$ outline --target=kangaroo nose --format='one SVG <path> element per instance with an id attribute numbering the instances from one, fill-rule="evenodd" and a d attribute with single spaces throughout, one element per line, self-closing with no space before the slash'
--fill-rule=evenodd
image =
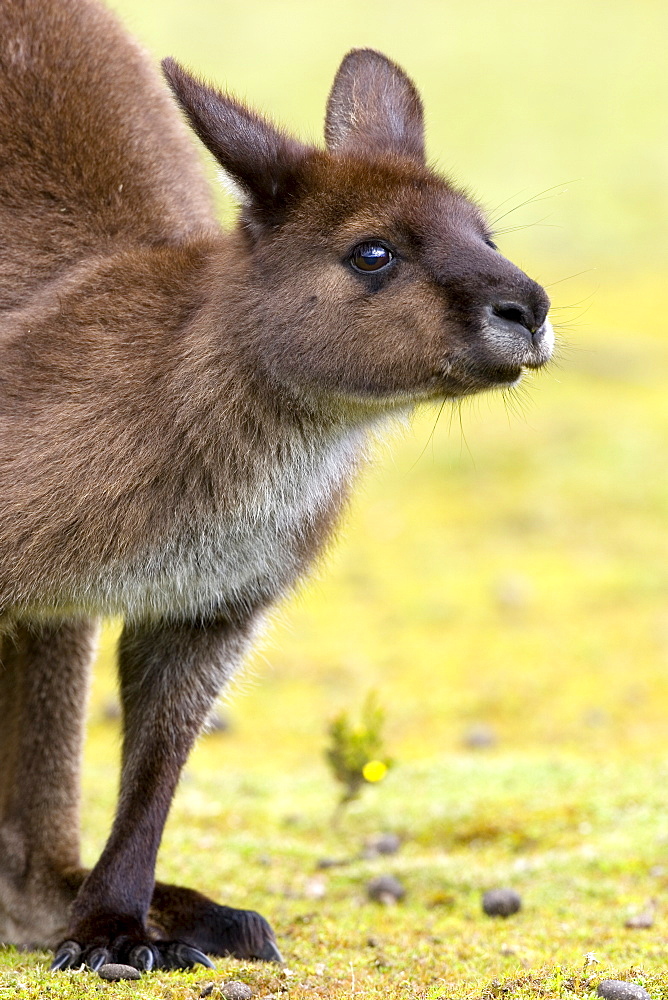
<path id="1" fill-rule="evenodd" d="M 542 302 L 538 303 L 522 303 L 514 301 L 505 301 L 494 304 L 491 308 L 492 315 L 521 328 L 529 334 L 528 339 L 535 343 L 540 337 L 540 332 L 546 319 L 549 306 Z"/>

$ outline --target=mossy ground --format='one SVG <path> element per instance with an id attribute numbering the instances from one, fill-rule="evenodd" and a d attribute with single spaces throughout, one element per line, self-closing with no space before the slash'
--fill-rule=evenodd
<path id="1" fill-rule="evenodd" d="M 666 445 L 668 434 L 665 257 L 665 145 L 658 143 L 661 98 L 667 82 L 661 41 L 666 12 L 655 3 L 598 5 L 592 2 L 548 4 L 418 2 L 409 19 L 394 0 L 372 15 L 346 0 L 339 5 L 239 3 L 118 2 L 157 54 L 180 53 L 218 77 L 214 40 L 236 90 L 313 126 L 337 57 L 351 44 L 375 44 L 408 65 L 422 85 L 431 117 L 431 149 L 444 155 L 494 203 L 527 186 L 529 194 L 577 175 L 586 179 L 555 206 L 561 230 L 532 229 L 503 237 L 503 247 L 552 287 L 562 346 L 557 365 L 533 380 L 520 400 L 488 396 L 455 409 L 421 414 L 366 475 L 340 541 L 320 573 L 280 615 L 225 711 L 231 728 L 202 738 L 181 783 L 160 853 L 159 877 L 193 885 L 232 905 L 259 909 L 272 921 L 287 961 L 286 970 L 220 960 L 216 972 L 156 973 L 130 984 L 106 984 L 90 973 L 48 974 L 49 955 L 0 950 L 0 997 L 198 997 L 204 985 L 238 977 L 263 995 L 333 1000 L 344 997 L 461 998 L 589 996 L 602 976 L 644 983 L 654 1000 L 668 995 L 665 953 L 668 870 L 668 579 Z M 372 688 L 387 712 L 387 750 L 397 763 L 385 780 L 348 808 L 336 830 L 330 822 L 338 794 L 323 757 L 327 726 L 340 709 L 357 711 Z M 104 710 L 113 692 L 113 627 L 107 629 L 93 693 L 84 782 L 84 858 L 93 864 L 109 829 L 117 783 L 118 725 Z M 482 891 L 507 884 L 523 894 L 523 911 L 505 922 L 481 913 Z M 393 873 L 406 885 L 406 900 L 390 908 L 366 902 L 365 883 L 376 873 Z M 360 859 L 366 836 L 396 831 L 404 842 L 396 856 Z M 478 751 L 465 748 L 462 737 L 473 724 L 493 728 L 498 745 Z M 656 921 L 650 930 L 628 930 L 624 921 L 656 900 Z M 600 271 L 558 284 L 562 276 L 594 265 Z M 322 857 L 347 860 L 338 867 L 318 869 Z"/>

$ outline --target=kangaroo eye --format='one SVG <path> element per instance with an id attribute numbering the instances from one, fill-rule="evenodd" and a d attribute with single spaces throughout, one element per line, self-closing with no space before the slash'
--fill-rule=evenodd
<path id="1" fill-rule="evenodd" d="M 364 243 L 356 247 L 349 258 L 350 262 L 354 269 L 364 272 L 376 272 L 386 267 L 394 258 L 390 250 L 382 244 L 376 243 Z"/>

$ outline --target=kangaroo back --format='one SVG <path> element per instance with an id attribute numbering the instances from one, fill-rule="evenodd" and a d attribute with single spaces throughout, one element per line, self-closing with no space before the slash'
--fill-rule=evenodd
<path id="1" fill-rule="evenodd" d="M 64 267 L 93 252 L 102 252 L 113 243 L 169 241 L 212 224 L 210 196 L 193 145 L 147 55 L 125 32 L 112 13 L 88 0 L 2 0 L 0 7 L 0 310 L 15 307 L 46 281 L 56 277 Z"/>

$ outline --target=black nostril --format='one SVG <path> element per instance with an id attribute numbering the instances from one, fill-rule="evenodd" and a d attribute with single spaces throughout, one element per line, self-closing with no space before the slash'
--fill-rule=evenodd
<path id="1" fill-rule="evenodd" d="M 525 328 L 532 333 L 542 324 L 542 320 L 538 323 L 533 311 L 528 307 L 522 304 L 514 302 L 504 302 L 496 304 L 492 308 L 492 314 L 506 321 L 518 324 Z"/>

